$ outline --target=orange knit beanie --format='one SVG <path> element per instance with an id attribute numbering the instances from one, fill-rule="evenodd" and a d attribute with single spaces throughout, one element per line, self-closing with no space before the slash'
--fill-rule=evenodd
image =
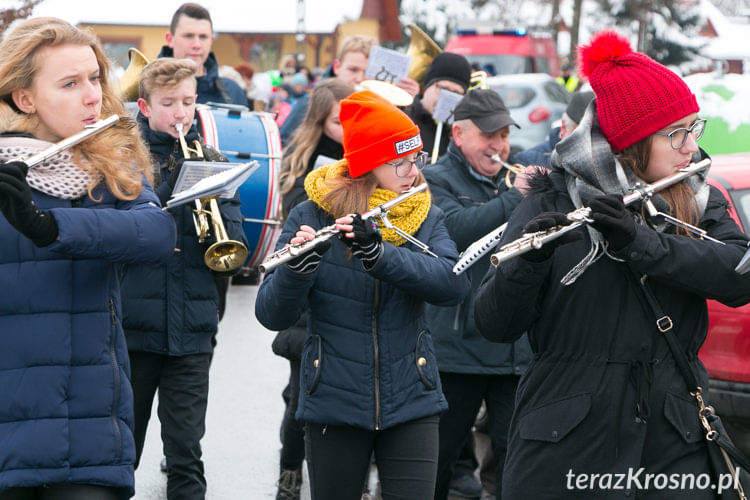
<path id="1" fill-rule="evenodd" d="M 422 149 L 422 142 L 419 129 L 407 115 L 386 100 L 372 92 L 366 90 L 354 93 L 340 101 L 339 117 L 343 130 L 343 140 L 344 158 L 348 161 L 349 174 L 352 178 L 360 176 L 385 163 Z"/>

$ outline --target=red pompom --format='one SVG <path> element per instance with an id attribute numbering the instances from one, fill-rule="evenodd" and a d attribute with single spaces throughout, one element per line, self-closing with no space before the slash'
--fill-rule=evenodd
<path id="1" fill-rule="evenodd" d="M 579 46 L 579 67 L 583 76 L 589 77 L 598 65 L 607 62 L 614 62 L 616 58 L 623 56 L 632 52 L 629 41 L 623 36 L 612 30 L 606 30 L 594 34 L 588 46 Z"/>

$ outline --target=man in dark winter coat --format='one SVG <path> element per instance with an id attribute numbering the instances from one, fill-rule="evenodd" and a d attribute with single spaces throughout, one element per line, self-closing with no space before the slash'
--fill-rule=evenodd
<path id="1" fill-rule="evenodd" d="M 451 135 L 447 129 L 443 129 L 439 144 L 435 145 L 437 122 L 432 116 L 436 106 L 441 88 L 446 90 L 463 95 L 467 90 L 470 84 L 471 72 L 471 66 L 464 56 L 451 53 L 441 53 L 435 57 L 429 67 L 424 80 L 424 90 L 414 98 L 413 103 L 404 110 L 419 128 L 424 147 L 431 152 L 438 146 L 438 156 L 444 155 L 450 141 Z"/>
<path id="2" fill-rule="evenodd" d="M 449 408 L 441 417 L 436 499 L 445 499 L 453 465 L 470 431 L 482 402 L 486 401 L 493 452 L 497 461 L 495 478 L 499 492 L 506 445 L 506 435 L 512 412 L 515 390 L 520 375 L 530 360 L 530 349 L 525 337 L 512 344 L 494 344 L 485 340 L 478 331 L 473 320 L 473 292 L 462 304 L 452 307 L 428 306 L 427 317 L 434 338 L 441 380 Z M 508 157 L 510 125 L 516 126 L 502 100 L 494 90 L 471 90 L 456 107 L 451 142 L 445 155 L 433 166 L 424 171 L 437 205 L 445 212 L 448 232 L 461 252 L 473 242 L 505 222 L 522 197 L 518 189 L 505 187 L 503 168 L 492 156 Z M 477 288 L 489 265 L 488 255 L 470 269 L 473 290 Z M 517 186 L 522 188 L 523 176 L 518 176 Z"/>
<path id="3" fill-rule="evenodd" d="M 198 69 L 196 76 L 198 82 L 197 93 L 197 103 L 203 103 L 211 102 L 247 105 L 247 99 L 243 90 L 235 82 L 228 78 L 222 78 L 218 76 L 218 62 L 211 49 L 214 38 L 211 18 L 207 9 L 195 3 L 185 3 L 174 13 L 170 26 L 170 31 L 165 34 L 167 45 L 163 46 L 158 57 L 190 58 L 196 62 Z"/>
<path id="4" fill-rule="evenodd" d="M 529 149 L 518 153 L 511 157 L 510 163 L 517 163 L 524 166 L 536 165 L 550 168 L 550 158 L 551 154 L 558 142 L 564 139 L 571 134 L 579 124 L 587 106 L 594 97 L 594 93 L 590 91 L 577 91 L 572 97 L 561 120 L 561 126 L 553 128 L 550 132 L 548 140 Z"/>

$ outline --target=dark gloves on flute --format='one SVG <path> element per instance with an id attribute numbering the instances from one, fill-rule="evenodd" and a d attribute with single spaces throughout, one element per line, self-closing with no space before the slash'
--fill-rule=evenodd
<path id="1" fill-rule="evenodd" d="M 359 259 L 367 270 L 372 269 L 380 257 L 383 251 L 382 242 L 382 238 L 375 222 L 371 219 L 363 220 L 359 214 L 353 214 L 352 228 L 353 237 L 349 238 L 343 235 L 341 239 L 350 248 L 353 255 Z"/>
<path id="2" fill-rule="evenodd" d="M 33 200 L 31 190 L 26 181 L 28 167 L 25 163 L 18 161 L 0 164 L 0 210 L 11 225 L 22 234 L 28 238 L 38 247 L 44 247 L 49 245 L 57 239 L 59 234 L 57 223 L 51 213 L 47 211 L 41 211 Z"/>
<path id="3" fill-rule="evenodd" d="M 319 243 L 311 250 L 291 260 L 286 264 L 289 269 L 300 274 L 308 274 L 317 271 L 324 253 L 330 248 L 331 242 L 326 240 Z"/>
<path id="4" fill-rule="evenodd" d="M 601 233 L 607 241 L 611 249 L 616 250 L 623 248 L 634 240 L 636 235 L 636 231 L 635 222 L 631 214 L 624 204 L 621 197 L 616 195 L 608 195 L 595 198 L 590 202 L 592 226 Z"/>
<path id="5" fill-rule="evenodd" d="M 583 233 L 577 229 L 568 232 L 557 238 L 544 244 L 541 248 L 532 250 L 522 254 L 522 258 L 531 262 L 541 262 L 549 259 L 552 255 L 555 249 L 559 246 L 583 238 Z M 565 226 L 572 223 L 565 214 L 557 212 L 543 212 L 527 222 L 523 229 L 524 234 L 547 230 L 560 226 Z"/>

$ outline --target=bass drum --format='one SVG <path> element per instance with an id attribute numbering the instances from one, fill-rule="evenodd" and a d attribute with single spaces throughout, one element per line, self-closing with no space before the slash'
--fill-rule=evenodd
<path id="1" fill-rule="evenodd" d="M 273 249 L 281 230 L 281 207 L 277 179 L 281 161 L 281 144 L 278 128 L 271 114 L 246 111 L 232 108 L 227 109 L 214 107 L 198 106 L 197 111 L 199 130 L 206 144 L 212 146 L 226 156 L 230 162 L 245 163 L 256 159 L 261 165 L 238 189 L 241 202 L 241 210 L 244 218 L 243 227 L 248 243 L 249 254 L 244 267 L 255 269 Z"/>

